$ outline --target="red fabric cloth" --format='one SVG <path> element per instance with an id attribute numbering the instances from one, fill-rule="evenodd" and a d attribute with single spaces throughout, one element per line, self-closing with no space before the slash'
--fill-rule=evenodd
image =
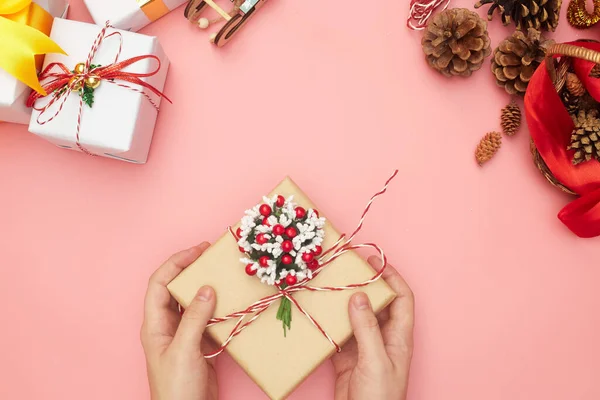
<path id="1" fill-rule="evenodd" d="M 530 82 L 525 97 L 525 113 L 531 136 L 543 159 L 556 178 L 562 183 L 580 196 L 562 209 L 557 217 L 573 232 L 578 236 L 588 238 L 600 235 L 600 162 L 594 161 L 585 162 L 576 166 L 571 163 L 573 152 L 567 150 L 574 124 L 561 101 L 547 72 L 546 66 L 543 62 L 535 73 Z M 573 64 L 575 72 L 588 91 L 596 100 L 600 101 L 600 79 L 588 77 L 594 64 L 580 59 L 574 59 Z M 600 52 L 600 43 L 578 42 L 570 43 Z"/>

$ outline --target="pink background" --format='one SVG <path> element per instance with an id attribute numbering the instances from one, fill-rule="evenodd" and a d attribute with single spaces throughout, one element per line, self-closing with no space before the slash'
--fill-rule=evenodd
<path id="1" fill-rule="evenodd" d="M 428 68 L 422 58 L 419 33 L 406 30 L 407 2 L 387 0 L 378 3 L 271 0 L 224 50 L 208 45 L 208 34 L 186 23 L 180 9 L 141 31 L 159 37 L 172 62 L 165 92 L 176 102 L 162 108 L 148 165 L 138 166 L 61 150 L 28 133 L 26 126 L 0 124 L 0 252 L 2 259 L 0 345 L 0 399 L 148 399 L 143 352 L 138 337 L 147 278 L 171 253 L 204 240 L 214 240 L 260 195 L 270 190 L 285 174 L 291 175 L 342 230 L 352 229 L 366 201 L 396 167 L 402 171 L 390 191 L 374 208 L 360 238 L 381 244 L 413 288 L 417 302 L 416 348 L 409 396 L 411 400 L 599 399 L 600 343 L 598 239 L 579 240 L 558 221 L 556 214 L 570 199 L 546 183 L 530 161 L 526 128 L 505 144 L 498 156 L 482 169 L 474 163 L 473 149 L 484 132 L 498 129 L 499 109 L 509 101 L 489 72 L 489 61 L 472 78 L 447 80 Z M 218 367 L 223 399 L 263 399 L 264 395 L 235 363 L 224 355 Z M 332 399 L 333 371 L 326 362 L 293 394 L 292 399 Z M 581 33 L 570 28 L 564 18 L 555 36 L 562 41 L 582 37 L 598 38 L 598 28 Z M 511 31 L 495 19 L 489 26 L 494 46 Z M 72 19 L 91 21 L 81 1 L 72 0 Z M 475 0 L 459 0 L 453 5 L 470 7 Z"/>

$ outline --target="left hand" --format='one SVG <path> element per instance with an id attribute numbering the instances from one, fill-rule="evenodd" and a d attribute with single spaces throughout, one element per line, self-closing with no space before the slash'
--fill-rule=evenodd
<path id="1" fill-rule="evenodd" d="M 141 332 L 141 340 L 146 356 L 148 376 L 152 400 L 218 400 L 217 378 L 214 366 L 214 359 L 205 360 L 203 350 L 209 350 L 210 344 L 204 337 L 204 332 L 207 322 L 213 315 L 216 300 L 214 290 L 209 287 L 202 287 L 182 317 L 178 311 L 177 304 L 168 291 L 167 286 L 181 271 L 192 263 L 209 247 L 209 243 L 204 243 L 183 251 L 174 255 L 161 266 L 150 278 L 146 295 L 144 320 Z"/>

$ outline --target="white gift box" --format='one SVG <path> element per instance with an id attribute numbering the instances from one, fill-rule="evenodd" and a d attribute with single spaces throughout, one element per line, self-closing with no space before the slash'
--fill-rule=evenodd
<path id="1" fill-rule="evenodd" d="M 102 81 L 99 87 L 95 89 L 93 106 L 83 105 L 80 122 L 79 144 L 91 153 L 135 163 L 146 163 L 157 117 L 158 111 L 143 93 L 116 85 L 121 83 L 144 91 L 156 105 L 160 105 L 161 98 L 148 90 L 133 84 L 116 80 L 114 82 Z M 55 102 L 40 117 L 40 111 L 34 110 L 31 116 L 29 131 L 61 147 L 80 151 L 77 145 L 77 124 L 80 107 L 80 95 L 75 91 L 67 96 L 61 111 L 56 114 L 62 99 Z M 46 57 L 43 67 L 54 62 L 62 63 L 71 70 L 79 63 L 85 62 L 96 38 L 103 28 L 92 24 L 60 19 L 56 19 L 50 37 L 62 46 L 68 55 L 52 54 Z M 141 79 L 162 92 L 166 79 L 169 61 L 156 37 L 109 28 L 107 33 L 120 32 L 122 36 L 122 48 L 118 62 L 138 56 L 153 55 L 161 60 L 161 68 L 155 75 Z M 114 63 L 120 44 L 118 35 L 104 38 L 91 64 L 106 66 Z M 157 69 L 157 60 L 145 59 L 125 68 L 125 72 L 148 73 Z M 51 100 L 52 96 L 47 96 L 36 101 L 35 108 L 39 109 L 45 107 Z"/>
<path id="2" fill-rule="evenodd" d="M 10 122 L 22 124 L 28 124 L 31 116 L 31 109 L 27 108 L 25 104 L 31 90 L 29 87 L 5 71 L 0 68 L 0 121 Z M 53 17 L 66 17 L 68 9 L 68 4 L 66 0 L 35 0 L 34 3 L 36 3 L 50 13 Z"/>
<path id="3" fill-rule="evenodd" d="M 144 27 L 163 15 L 160 11 L 169 12 L 187 2 L 187 0 L 83 0 L 96 24 L 103 25 L 109 20 L 111 25 L 119 29 L 137 31 Z"/>

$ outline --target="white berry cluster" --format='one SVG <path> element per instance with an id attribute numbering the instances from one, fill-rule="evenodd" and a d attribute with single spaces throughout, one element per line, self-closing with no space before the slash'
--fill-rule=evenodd
<path id="1" fill-rule="evenodd" d="M 293 195 L 284 200 L 282 196 L 276 195 L 270 198 L 264 197 L 262 203 L 246 211 L 237 233 L 239 237 L 238 245 L 247 255 L 239 260 L 247 267 L 246 272 L 251 275 L 256 274 L 264 284 L 274 285 L 287 281 L 288 286 L 291 282 L 301 281 L 307 278 L 312 279 L 312 271 L 318 263 L 306 259 L 312 259 L 312 255 L 319 255 L 324 237 L 324 230 L 325 218 L 319 217 L 318 213 L 312 209 L 305 210 L 293 202 Z M 311 253 L 303 259 L 305 253 Z"/>

